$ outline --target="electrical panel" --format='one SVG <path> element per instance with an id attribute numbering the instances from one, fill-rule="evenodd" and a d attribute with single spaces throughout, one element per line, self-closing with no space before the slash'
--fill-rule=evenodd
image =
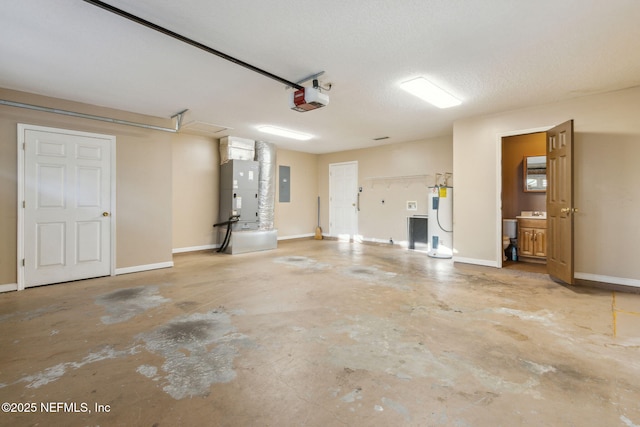
<path id="1" fill-rule="evenodd" d="M 279 203 L 290 203 L 290 166 L 285 166 L 279 165 Z"/>

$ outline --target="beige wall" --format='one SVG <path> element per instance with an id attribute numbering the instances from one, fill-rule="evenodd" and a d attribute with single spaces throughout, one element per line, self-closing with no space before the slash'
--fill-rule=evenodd
<path id="1" fill-rule="evenodd" d="M 317 206 L 318 188 L 317 155 L 287 150 L 277 149 L 277 155 L 276 182 L 279 182 L 278 170 L 280 165 L 290 167 L 290 203 L 279 203 L 278 185 L 276 183 L 275 227 L 278 231 L 278 238 L 282 239 L 314 235 L 317 224 Z"/>
<path id="2" fill-rule="evenodd" d="M 210 137 L 182 134 L 177 134 L 172 142 L 173 208 L 173 251 L 182 251 L 211 248 L 215 246 L 217 236 L 213 224 L 218 221 L 219 199 L 219 185 L 220 157 L 218 140 Z"/>
<path id="3" fill-rule="evenodd" d="M 17 124 L 21 123 L 105 134 L 116 136 L 116 269 L 159 264 L 171 262 L 171 230 L 172 222 L 171 189 L 171 142 L 174 134 L 6 106 L 0 106 L 0 285 L 16 283 L 17 236 Z M 8 90 L 0 88 L 0 99 L 31 104 L 164 126 L 171 126 L 170 121 L 87 105 Z"/>
<path id="4" fill-rule="evenodd" d="M 640 150 L 640 87 L 620 91 L 578 98 L 568 101 L 531 108 L 457 121 L 454 125 L 453 148 L 456 189 L 454 197 L 454 242 L 457 260 L 498 266 L 500 250 L 499 196 L 498 191 L 500 137 L 515 132 L 552 126 L 574 118 L 575 143 L 574 148 L 574 189 L 575 205 L 580 211 L 575 217 L 575 269 L 577 278 L 640 286 L 640 266 L 637 262 L 640 231 L 636 219 L 640 212 L 640 170 L 637 166 Z"/>
<path id="5" fill-rule="evenodd" d="M 362 189 L 358 219 L 359 234 L 366 240 L 388 242 L 390 238 L 399 243 L 407 240 L 407 217 L 416 214 L 427 214 L 427 186 L 434 186 L 436 173 L 452 172 L 452 138 L 448 136 L 420 141 L 379 146 L 366 149 L 354 150 L 322 155 L 318 156 L 318 171 L 319 193 L 323 202 L 321 218 L 324 233 L 329 233 L 329 164 L 353 161 L 358 161 L 358 184 Z M 405 180 L 389 179 L 371 179 L 382 177 L 402 177 L 427 175 L 426 177 Z M 406 211 L 406 201 L 418 201 L 418 211 Z"/>

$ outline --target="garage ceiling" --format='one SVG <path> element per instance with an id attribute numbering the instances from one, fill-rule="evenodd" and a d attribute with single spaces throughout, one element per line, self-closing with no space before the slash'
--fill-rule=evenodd
<path id="1" fill-rule="evenodd" d="M 550 0 L 529 1 L 497 0 L 343 0 L 313 1 L 308 0 L 232 1 L 206 0 L 104 0 L 111 5 L 293 82 L 323 71 L 319 84 L 332 86 L 329 106 L 300 114 L 288 108 L 290 91 L 285 85 L 80 0 L 22 0 L 3 3 L 0 22 L 0 87 L 18 90 L 166 118 L 184 109 L 189 110 L 184 119 L 219 137 L 227 135 L 270 141 L 282 148 L 313 153 L 324 153 L 450 135 L 455 120 L 640 85 L 640 2 L 633 0 Z M 422 75 L 462 100 L 461 106 L 440 110 L 399 89 L 400 82 Z M 301 142 L 259 133 L 255 126 L 269 124 L 312 134 L 314 138 Z"/>

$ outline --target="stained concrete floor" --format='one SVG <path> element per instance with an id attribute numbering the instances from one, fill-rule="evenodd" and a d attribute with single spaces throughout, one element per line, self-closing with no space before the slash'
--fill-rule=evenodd
<path id="1" fill-rule="evenodd" d="M 0 295 L 0 401 L 12 403 L 0 417 L 0 425 L 81 426 L 456 426 L 640 426 L 640 295 L 580 287 L 565 287 L 538 273 L 456 264 L 395 247 L 332 241 L 301 240 L 280 242 L 277 250 L 232 256 L 205 252 L 176 255 L 174 268 L 48 286 Z"/>

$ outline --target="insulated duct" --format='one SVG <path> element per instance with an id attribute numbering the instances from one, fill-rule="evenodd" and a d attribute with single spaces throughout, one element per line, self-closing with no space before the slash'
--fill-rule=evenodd
<path id="1" fill-rule="evenodd" d="M 274 228 L 275 187 L 276 183 L 275 173 L 276 169 L 276 150 L 274 144 L 262 141 L 255 141 L 255 158 L 259 164 L 258 212 L 258 228 L 261 230 L 273 230 Z"/>

